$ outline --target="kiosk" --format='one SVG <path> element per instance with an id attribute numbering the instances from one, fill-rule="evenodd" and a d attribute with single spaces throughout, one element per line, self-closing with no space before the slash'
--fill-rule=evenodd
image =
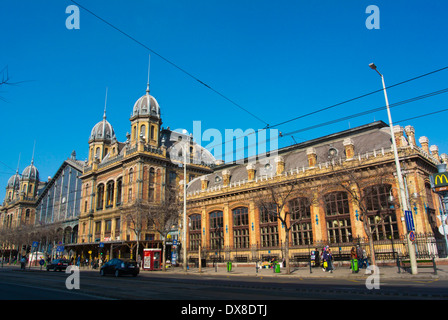
<path id="1" fill-rule="evenodd" d="M 144 254 L 143 265 L 143 269 L 152 271 L 155 270 L 161 270 L 162 265 L 161 258 L 162 254 L 162 250 L 160 249 L 146 248 L 142 250 Z"/>

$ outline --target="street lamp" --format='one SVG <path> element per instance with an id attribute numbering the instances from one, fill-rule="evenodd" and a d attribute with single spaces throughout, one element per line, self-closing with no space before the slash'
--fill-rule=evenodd
<path id="1" fill-rule="evenodd" d="M 377 66 L 373 63 L 369 63 L 369 67 L 374 70 L 381 76 L 382 82 L 385 99 L 387 110 L 390 129 L 393 144 L 393 148 L 396 167 L 396 172 L 398 180 L 399 185 L 401 206 L 404 214 L 408 209 L 407 201 L 403 178 L 399 161 L 397 148 L 394 133 L 392 120 L 389 105 L 386 89 L 384 78 L 382 74 L 377 70 Z M 417 270 L 415 253 L 415 249 L 412 244 L 409 237 L 409 231 L 406 236 L 409 250 L 411 269 L 412 274 L 417 274 Z"/>

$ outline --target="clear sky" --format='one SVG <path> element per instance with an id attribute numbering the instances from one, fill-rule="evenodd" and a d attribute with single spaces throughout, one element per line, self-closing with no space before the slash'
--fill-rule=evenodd
<path id="1" fill-rule="evenodd" d="M 278 142 L 281 147 L 379 120 L 388 122 L 386 110 L 310 130 L 287 134 L 315 125 L 385 105 L 383 92 L 379 92 L 310 116 L 300 117 L 308 113 L 381 89 L 381 77 L 367 66 L 373 61 L 385 77 L 386 85 L 392 85 L 448 66 L 447 22 L 448 2 L 444 0 L 344 0 L 296 1 L 204 0 L 181 1 L 145 0 L 77 0 L 80 4 L 173 63 L 168 63 L 155 54 L 151 54 L 150 79 L 151 93 L 161 105 L 163 127 L 193 129 L 193 121 L 201 121 L 201 130 L 216 129 L 224 135 L 225 129 L 262 129 L 298 117 L 302 118 L 274 127 L 285 134 Z M 20 155 L 19 173 L 30 164 L 35 143 L 34 163 L 40 172 L 41 181 L 53 175 L 74 149 L 78 159 L 85 160 L 88 155 L 88 139 L 93 125 L 102 120 L 107 86 L 107 118 L 114 128 L 118 140 L 124 142 L 130 129 L 129 118 L 135 101 L 145 93 L 149 51 L 80 7 L 80 29 L 66 29 L 66 8 L 74 3 L 68 0 L 28 1 L 2 0 L 0 4 L 0 24 L 1 36 L 0 69 L 7 66 L 10 80 L 14 85 L 0 86 L 0 131 L 1 143 L 0 166 L 0 188 L 5 188 L 8 178 L 15 173 Z M 393 122 L 404 126 L 409 124 L 415 127 L 416 137 L 427 136 L 431 145 L 438 145 L 441 153 L 448 152 L 445 121 L 448 112 L 402 122 L 398 121 L 448 108 L 446 93 L 391 108 Z M 387 90 L 390 104 L 448 88 L 448 69 Z M 365 13 L 370 4 L 379 8 L 379 29 L 368 29 L 365 24 L 371 13 Z M 190 75 L 218 91 L 222 96 L 203 85 Z M 213 141 L 199 141 L 205 147 Z M 226 100 L 223 96 L 238 104 L 241 108 Z M 0 200 L 4 199 L 4 191 L 0 191 Z"/>

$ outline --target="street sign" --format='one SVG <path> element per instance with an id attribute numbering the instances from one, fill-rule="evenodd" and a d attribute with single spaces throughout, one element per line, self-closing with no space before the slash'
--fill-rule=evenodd
<path id="1" fill-rule="evenodd" d="M 412 231 L 409 233 L 409 237 L 412 242 L 416 241 L 415 240 L 415 235 L 414 231 Z"/>
<path id="2" fill-rule="evenodd" d="M 405 212 L 405 219 L 408 232 L 413 231 L 415 231 L 414 221 L 412 211 L 408 210 L 406 211 Z"/>
<path id="3" fill-rule="evenodd" d="M 37 241 L 33 241 L 32 246 L 33 248 L 37 248 L 38 246 L 38 242 Z"/>
<path id="4" fill-rule="evenodd" d="M 99 247 L 99 248 L 103 248 L 104 247 L 104 243 L 102 242 L 100 242 Z"/>
<path id="5" fill-rule="evenodd" d="M 64 250 L 64 246 L 57 246 L 57 250 L 55 251 L 59 252 L 63 252 Z"/>

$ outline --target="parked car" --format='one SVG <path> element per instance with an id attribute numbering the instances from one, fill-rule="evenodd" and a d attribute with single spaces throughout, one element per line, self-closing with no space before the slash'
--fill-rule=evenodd
<path id="1" fill-rule="evenodd" d="M 56 259 L 52 261 L 46 266 L 47 271 L 53 270 L 54 271 L 61 271 L 66 270 L 66 269 L 70 264 L 69 260 L 65 259 Z"/>
<path id="2" fill-rule="evenodd" d="M 117 277 L 123 275 L 130 274 L 135 277 L 139 274 L 139 268 L 136 261 L 131 259 L 122 259 L 114 258 L 109 261 L 102 266 L 100 270 L 100 275 L 103 276 L 107 274 L 112 274 Z"/>

